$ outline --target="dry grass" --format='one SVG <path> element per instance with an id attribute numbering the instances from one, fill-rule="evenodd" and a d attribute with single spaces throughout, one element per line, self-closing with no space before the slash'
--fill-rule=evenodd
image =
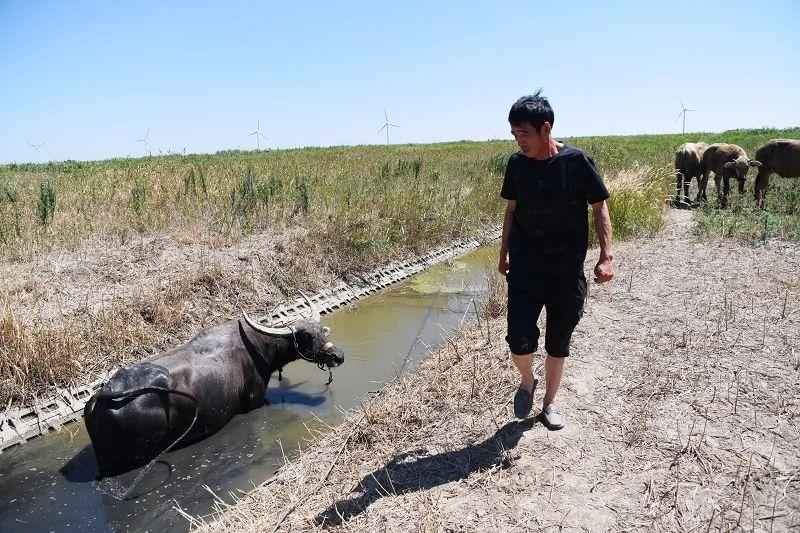
<path id="1" fill-rule="evenodd" d="M 482 305 L 483 311 L 483 315 L 487 320 L 505 315 L 507 307 L 507 284 L 504 279 L 499 273 L 497 269 L 498 263 L 498 258 L 496 254 L 488 254 L 486 260 L 486 276 L 488 291 Z"/>
<path id="2" fill-rule="evenodd" d="M 485 328 L 465 331 L 426 359 L 416 374 L 405 376 L 347 416 L 345 423 L 329 430 L 312 430 L 313 441 L 259 488 L 241 499 L 224 494 L 213 522 L 190 518 L 195 527 L 217 531 L 272 531 L 279 522 L 281 531 L 538 531 L 558 529 L 682 531 L 786 531 L 800 526 L 800 404 L 795 393 L 800 363 L 800 306 L 799 249 L 778 243 L 763 250 L 690 240 L 688 213 L 680 212 L 658 241 L 632 243 L 618 248 L 618 281 L 594 289 L 578 331 L 560 396 L 569 421 L 564 431 L 552 433 L 531 421 L 512 422 L 509 401 L 518 381 L 502 341 L 503 318 L 489 320 L 492 341 L 487 344 Z M 693 276 L 670 276 L 672 261 L 691 270 Z"/>
<path id="3" fill-rule="evenodd" d="M 116 366 L 145 358 L 173 345 L 176 339 L 187 340 L 209 321 L 234 314 L 240 299 L 254 292 L 248 280 L 235 276 L 226 276 L 218 266 L 202 266 L 175 282 L 153 286 L 114 304 L 94 311 L 84 306 L 65 317 L 27 326 L 20 324 L 7 303 L 0 317 L 0 405 L 9 402 L 29 402 L 35 397 L 50 391 L 53 386 L 79 385 L 89 376 L 96 375 Z"/>
<path id="4" fill-rule="evenodd" d="M 607 201 L 615 239 L 620 240 L 636 236 L 647 235 L 651 236 L 663 226 L 663 217 L 666 206 L 665 200 L 670 194 L 670 180 L 674 171 L 668 166 L 656 168 L 638 165 L 632 168 L 621 170 L 606 179 L 611 197 Z M 593 224 L 590 224 L 590 243 L 596 244 L 597 240 Z"/>

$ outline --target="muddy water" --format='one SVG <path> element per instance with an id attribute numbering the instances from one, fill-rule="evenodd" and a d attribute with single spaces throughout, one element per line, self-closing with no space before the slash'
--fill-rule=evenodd
<path id="1" fill-rule="evenodd" d="M 140 469 L 96 483 L 97 465 L 83 424 L 74 424 L 55 433 L 8 450 L 0 456 L 0 531 L 163 531 L 188 530 L 188 523 L 174 509 L 175 505 L 195 516 L 209 516 L 214 498 L 203 485 L 228 502 L 231 492 L 239 494 L 265 479 L 309 436 L 304 425 L 319 427 L 316 417 L 330 425 L 341 421 L 341 411 L 354 405 L 395 375 L 407 359 L 412 367 L 426 352 L 425 345 L 438 345 L 465 317 L 474 318 L 472 299 L 480 300 L 486 289 L 486 267 L 495 265 L 496 247 L 479 249 L 450 264 L 443 264 L 322 319 L 332 330 L 332 340 L 346 352 L 346 363 L 334 371 L 334 382 L 326 387 L 328 375 L 302 360 L 286 367 L 281 383 L 274 377 L 266 392 L 270 405 L 236 417 L 218 433 L 202 441 L 167 454 L 146 473 L 134 494 L 139 496 L 127 502 L 114 498 L 134 481 Z"/>

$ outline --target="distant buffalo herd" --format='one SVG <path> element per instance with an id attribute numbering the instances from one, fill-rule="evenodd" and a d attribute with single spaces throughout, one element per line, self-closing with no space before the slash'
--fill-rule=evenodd
<path id="1" fill-rule="evenodd" d="M 774 139 L 768 141 L 756 150 L 755 159 L 748 158 L 744 149 L 736 145 L 722 143 L 708 144 L 704 142 L 685 143 L 680 146 L 675 154 L 676 188 L 675 205 L 687 207 L 692 205 L 689 196 L 689 188 L 692 178 L 697 178 L 698 188 L 695 203 L 707 203 L 706 190 L 709 174 L 713 173 L 718 198 L 721 206 L 726 206 L 732 178 L 738 181 L 739 192 L 744 194 L 746 174 L 751 166 L 759 169 L 755 181 L 754 194 L 757 202 L 763 206 L 763 196 L 768 187 L 770 177 L 773 173 L 785 178 L 792 177 L 800 177 L 800 140 Z M 681 200 L 681 190 L 685 196 Z"/>

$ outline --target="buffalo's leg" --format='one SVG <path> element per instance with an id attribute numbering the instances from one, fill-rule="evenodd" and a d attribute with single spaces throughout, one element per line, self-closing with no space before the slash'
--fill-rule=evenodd
<path id="1" fill-rule="evenodd" d="M 115 446 L 112 438 L 97 436 L 91 439 L 96 461 L 99 469 L 98 479 L 113 475 L 125 470 L 125 467 L 128 462 L 128 458 L 124 452 Z"/>
<path id="2" fill-rule="evenodd" d="M 690 187 L 692 179 L 691 175 L 684 177 L 684 185 L 683 183 L 684 191 L 684 197 L 686 205 L 691 205 L 690 192 Z"/>
<path id="3" fill-rule="evenodd" d="M 726 175 L 727 176 L 723 176 L 723 189 L 722 196 L 720 199 L 720 203 L 723 208 L 727 206 L 727 199 L 729 195 L 730 191 L 730 177 Z"/>
<path id="4" fill-rule="evenodd" d="M 687 204 L 688 202 L 689 204 L 689 192 L 691 180 L 691 177 L 684 179 L 683 187 L 684 191 L 684 198 Z"/>
<path id="5" fill-rule="evenodd" d="M 676 169 L 675 175 L 676 185 L 676 190 L 675 203 L 676 205 L 680 204 L 680 199 L 681 201 L 680 195 L 682 186 L 683 178 L 683 172 Z"/>
<path id="6" fill-rule="evenodd" d="M 696 198 L 696 203 L 707 203 L 706 190 L 709 176 L 707 171 L 704 171 L 702 176 L 698 177 L 698 190 Z"/>
<path id="7" fill-rule="evenodd" d="M 762 165 L 757 174 L 755 181 L 754 193 L 755 199 L 759 206 L 763 207 L 763 198 L 769 186 L 769 179 L 771 172 L 766 167 L 766 165 Z"/>

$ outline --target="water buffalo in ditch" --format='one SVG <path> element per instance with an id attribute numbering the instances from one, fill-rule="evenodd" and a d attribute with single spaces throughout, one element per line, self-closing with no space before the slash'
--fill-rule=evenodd
<path id="1" fill-rule="evenodd" d="M 709 145 L 704 142 L 697 142 L 695 143 L 685 143 L 680 146 L 675 154 L 676 193 L 675 202 L 676 206 L 682 204 L 690 205 L 689 192 L 690 185 L 693 178 L 697 178 L 699 187 L 703 171 L 701 162 L 703 154 L 706 149 Z M 681 191 L 682 187 L 684 191 L 684 198 L 683 203 L 681 200 Z"/>
<path id="2" fill-rule="evenodd" d="M 718 199 L 723 207 L 727 204 L 727 198 L 730 191 L 730 179 L 732 178 L 738 181 L 739 192 L 744 194 L 744 186 L 747 173 L 750 167 L 761 167 L 759 160 L 749 159 L 742 148 L 733 144 L 716 143 L 711 145 L 704 151 L 702 159 L 703 175 L 697 200 L 707 202 L 706 189 L 709 173 L 713 172 Z M 719 185 L 723 182 L 722 191 Z"/>
<path id="3" fill-rule="evenodd" d="M 759 169 L 755 182 L 755 198 L 761 204 L 763 200 L 763 196 L 769 185 L 769 177 L 774 173 L 782 177 L 800 177 L 800 140 L 774 139 L 768 141 L 756 151 L 756 158 L 762 165 Z"/>
<path id="4" fill-rule="evenodd" d="M 265 390 L 272 373 L 294 360 L 305 359 L 323 368 L 332 368 L 343 363 L 344 353 L 327 340 L 328 330 L 319 323 L 319 315 L 312 305 L 312 316 L 281 327 L 264 326 L 243 313 L 243 318 L 204 330 L 187 343 L 145 362 L 120 368 L 90 399 L 84 409 L 85 424 L 93 445 L 102 476 L 122 471 L 149 461 L 168 449 L 196 441 L 217 431 L 238 413 L 246 412 L 265 404 Z"/>

